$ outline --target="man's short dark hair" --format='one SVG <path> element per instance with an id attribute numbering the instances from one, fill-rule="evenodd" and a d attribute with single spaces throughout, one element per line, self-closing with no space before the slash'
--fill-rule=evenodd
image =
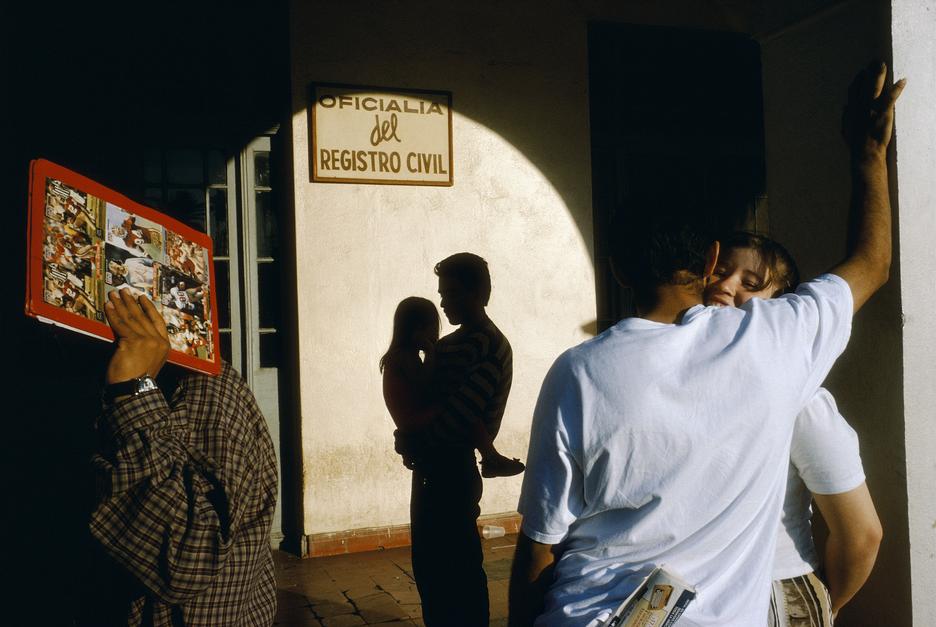
<path id="1" fill-rule="evenodd" d="M 627 215 L 618 214 L 611 223 L 610 256 L 619 279 L 634 290 L 638 302 L 650 302 L 656 288 L 663 285 L 685 285 L 703 277 L 707 255 L 712 240 L 702 228 L 683 217 L 668 215 L 655 215 L 651 210 L 638 215 L 631 213 Z"/>
<path id="2" fill-rule="evenodd" d="M 491 292 L 491 281 L 487 262 L 481 257 L 472 253 L 464 252 L 454 254 L 437 263 L 434 269 L 436 276 L 455 279 L 468 290 L 479 295 L 483 305 L 487 306 Z"/>

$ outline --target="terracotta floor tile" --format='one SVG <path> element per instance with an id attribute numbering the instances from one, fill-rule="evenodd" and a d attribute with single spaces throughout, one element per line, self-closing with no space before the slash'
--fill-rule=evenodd
<path id="1" fill-rule="evenodd" d="M 309 600 L 313 602 L 311 607 L 313 612 L 320 618 L 330 618 L 354 613 L 355 609 L 353 605 L 346 600 L 341 602 L 325 601 L 317 602 L 313 599 Z"/>
<path id="2" fill-rule="evenodd" d="M 351 587 L 347 588 L 342 591 L 346 596 L 354 602 L 370 596 L 385 594 L 375 583 L 371 582 L 368 584 L 358 584 Z"/>
<path id="3" fill-rule="evenodd" d="M 297 607 L 310 607 L 310 601 L 300 591 L 286 590 L 280 587 L 277 591 L 277 609 L 287 609 Z"/>
<path id="4" fill-rule="evenodd" d="M 280 610 L 277 616 L 276 627 L 346 627 L 368 624 L 395 625 L 423 627 L 418 592 L 413 579 L 409 547 L 306 559 L 300 559 L 278 551 L 274 552 Z M 491 627 L 506 626 L 507 604 L 507 586 L 516 536 L 482 541 L 491 602 Z"/>
<path id="5" fill-rule="evenodd" d="M 309 608 L 295 608 L 278 608 L 273 624 L 277 627 L 322 627 L 322 624 L 314 615 Z"/>
<path id="6" fill-rule="evenodd" d="M 342 615 L 329 618 L 323 619 L 322 624 L 326 627 L 352 627 L 366 624 L 364 620 L 359 616 L 355 615 Z"/>
<path id="7" fill-rule="evenodd" d="M 409 619 L 409 614 L 393 598 L 388 595 L 384 595 L 380 597 L 371 597 L 358 604 L 359 613 L 365 620 L 368 624 L 381 623 L 393 620 L 400 620 Z"/>
<path id="8" fill-rule="evenodd" d="M 421 604 L 417 603 L 413 604 L 405 604 L 401 603 L 400 607 L 407 613 L 408 617 L 412 619 L 421 618 L 422 614 L 421 608 Z"/>
<path id="9" fill-rule="evenodd" d="M 420 601 L 420 598 L 415 586 L 413 586 L 407 590 L 393 590 L 389 592 L 398 603 L 402 605 L 419 605 Z"/>

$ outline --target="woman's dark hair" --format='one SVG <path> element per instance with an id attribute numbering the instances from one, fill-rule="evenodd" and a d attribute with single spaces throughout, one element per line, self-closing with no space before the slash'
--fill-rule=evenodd
<path id="1" fill-rule="evenodd" d="M 390 346 L 379 361 L 379 369 L 382 373 L 389 360 L 391 355 L 396 349 L 412 347 L 412 337 L 415 331 L 423 327 L 433 325 L 437 330 L 440 326 L 439 312 L 432 302 L 424 298 L 414 296 L 405 298 L 397 305 L 394 315 L 392 336 Z"/>
<path id="2" fill-rule="evenodd" d="M 731 234 L 721 240 L 721 249 L 723 253 L 736 249 L 750 249 L 756 252 L 767 269 L 763 284 L 757 287 L 757 291 L 773 287 L 772 297 L 795 290 L 800 281 L 799 271 L 793 258 L 787 250 L 779 243 L 765 236 L 745 231 L 739 231 Z"/>

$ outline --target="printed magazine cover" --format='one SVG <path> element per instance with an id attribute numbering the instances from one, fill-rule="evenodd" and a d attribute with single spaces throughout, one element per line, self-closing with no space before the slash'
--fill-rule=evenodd
<path id="1" fill-rule="evenodd" d="M 200 372 L 219 374 L 220 362 L 211 238 L 63 167 L 42 159 L 31 162 L 29 233 L 27 272 L 26 313 L 42 321 L 111 341 L 114 336 L 102 312 L 109 292 L 124 288 L 151 299 L 166 321 L 171 347 L 169 361 Z"/>
<path id="2" fill-rule="evenodd" d="M 638 588 L 624 601 L 604 624 L 604 627 L 669 627 L 676 624 L 688 605 L 696 596 L 696 589 L 687 583 L 677 574 L 662 566 L 656 568 L 646 577 Z"/>

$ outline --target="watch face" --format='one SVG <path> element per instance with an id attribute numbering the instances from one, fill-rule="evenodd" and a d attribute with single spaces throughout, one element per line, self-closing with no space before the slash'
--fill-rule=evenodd
<path id="1" fill-rule="evenodd" d="M 137 384 L 136 391 L 137 394 L 158 389 L 158 387 L 155 381 L 152 377 L 148 376 L 144 376 L 137 380 Z"/>

